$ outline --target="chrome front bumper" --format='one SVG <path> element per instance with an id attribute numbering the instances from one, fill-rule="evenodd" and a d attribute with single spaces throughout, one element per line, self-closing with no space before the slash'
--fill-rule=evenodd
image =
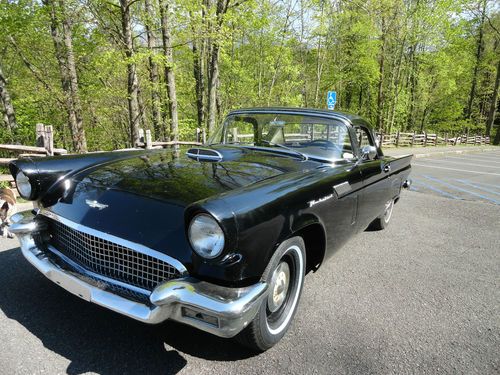
<path id="1" fill-rule="evenodd" d="M 35 215 L 30 211 L 25 211 L 11 216 L 11 222 L 10 231 L 18 236 L 24 257 L 45 276 L 68 291 L 83 299 L 145 323 L 156 324 L 169 319 L 190 325 L 221 337 L 233 337 L 248 325 L 254 319 L 263 299 L 267 297 L 267 283 L 259 283 L 243 288 L 232 288 L 224 287 L 191 278 L 185 278 L 168 281 L 160 284 L 154 289 L 149 297 L 150 305 L 137 302 L 109 292 L 91 284 L 58 266 L 36 244 L 32 235 L 46 230 L 42 221 L 35 220 Z"/>

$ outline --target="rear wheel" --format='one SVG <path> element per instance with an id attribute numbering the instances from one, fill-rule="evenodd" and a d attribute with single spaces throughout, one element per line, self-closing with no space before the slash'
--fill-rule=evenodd
<path id="1" fill-rule="evenodd" d="M 384 212 L 370 224 L 369 228 L 375 230 L 382 230 L 384 229 L 388 226 L 391 219 L 394 206 L 395 202 L 394 199 L 392 199 L 386 202 Z"/>
<path id="2" fill-rule="evenodd" d="M 244 345 L 258 351 L 264 351 L 272 347 L 284 336 L 290 325 L 296 310 L 301 293 L 305 274 L 306 262 L 305 246 L 301 237 L 294 237 L 285 241 L 280 245 L 271 259 L 263 274 L 262 279 L 268 286 L 268 298 L 263 301 L 255 318 L 237 337 L 238 341 Z"/>

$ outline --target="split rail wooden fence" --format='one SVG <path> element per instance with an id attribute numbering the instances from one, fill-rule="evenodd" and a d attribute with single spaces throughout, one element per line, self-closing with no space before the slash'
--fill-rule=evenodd
<path id="1" fill-rule="evenodd" d="M 427 133 L 413 133 L 398 132 L 390 134 L 377 133 L 378 139 L 382 147 L 419 147 L 447 145 L 481 145 L 490 144 L 490 138 L 480 135 L 461 134 L 452 136 L 446 134 L 442 135 Z M 1 156 L 0 160 L 0 166 L 6 166 L 9 162 L 21 157 L 42 157 L 68 154 L 67 150 L 54 147 L 53 129 L 52 125 L 36 124 L 36 146 L 31 146 L 7 144 L 0 144 L 0 151 L 7 151 L 8 153 L 15 154 L 15 157 L 6 158 Z M 197 128 L 196 131 L 196 142 L 175 141 L 152 141 L 151 131 L 140 129 L 139 135 L 140 140 L 136 147 L 141 148 L 151 149 L 171 147 L 177 147 L 180 145 L 200 145 L 206 142 L 206 135 L 205 130 Z M 0 174 L 0 181 L 13 181 L 13 177 L 8 174 Z M 235 139 L 246 138 L 244 134 L 234 134 Z M 294 134 L 299 140 L 301 134 Z"/>
<path id="2" fill-rule="evenodd" d="M 476 135 L 462 134 L 451 136 L 447 133 L 443 135 L 428 133 L 411 133 L 398 132 L 390 134 L 378 133 L 377 134 L 379 141 L 382 147 L 419 147 L 436 146 L 443 145 L 441 146 L 472 145 L 484 145 L 490 144 L 490 137 L 477 134 Z"/>

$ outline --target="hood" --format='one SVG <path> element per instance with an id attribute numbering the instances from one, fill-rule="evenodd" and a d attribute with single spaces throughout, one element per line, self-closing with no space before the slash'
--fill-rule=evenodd
<path id="1" fill-rule="evenodd" d="M 223 156 L 223 160 L 219 162 L 198 161 L 188 157 L 183 149 L 177 157 L 172 151 L 161 150 L 132 155 L 124 159 L 102 163 L 73 174 L 69 185 L 57 199 L 47 196 L 41 201 L 43 208 L 74 222 L 141 244 L 172 256 L 182 262 L 192 272 L 193 255 L 185 235 L 185 213 L 188 206 L 193 207 L 201 201 L 222 202 L 218 198 L 231 193 L 235 194 L 237 189 L 251 190 L 251 185 L 301 172 L 317 166 L 316 162 L 303 161 L 276 153 L 243 149 L 233 148 L 216 148 Z M 224 212 L 215 214 L 225 228 L 232 228 L 233 222 L 232 207 L 217 208 Z M 235 233 L 235 228 L 229 232 Z"/>
<path id="2" fill-rule="evenodd" d="M 172 203 L 184 207 L 194 202 L 230 191 L 287 173 L 295 172 L 308 169 L 313 166 L 317 166 L 316 162 L 303 162 L 297 159 L 271 152 L 259 151 L 233 147 L 218 147 L 217 149 L 223 157 L 221 162 L 199 161 L 188 157 L 183 149 L 178 157 L 171 151 L 165 151 L 153 152 L 102 165 L 92 170 L 87 170 L 73 177 L 77 191 L 87 190 L 91 187 L 116 190 Z"/>

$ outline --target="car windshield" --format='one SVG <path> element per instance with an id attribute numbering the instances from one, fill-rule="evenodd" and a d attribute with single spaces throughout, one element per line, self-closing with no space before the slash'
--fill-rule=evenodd
<path id="1" fill-rule="evenodd" d="M 263 147 L 275 149 L 305 158 L 314 158 L 332 161 L 344 159 L 350 159 L 354 157 L 348 130 L 344 123 L 332 119 L 300 114 L 268 113 L 238 113 L 240 114 L 229 115 L 223 123 L 212 135 L 209 140 L 209 144 L 232 144 L 244 147 Z"/>

